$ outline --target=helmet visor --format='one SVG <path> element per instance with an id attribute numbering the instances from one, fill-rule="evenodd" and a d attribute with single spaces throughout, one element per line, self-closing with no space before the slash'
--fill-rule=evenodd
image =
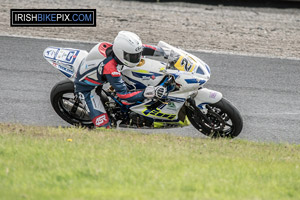
<path id="1" fill-rule="evenodd" d="M 124 58 L 125 60 L 130 62 L 132 63 L 136 63 L 140 62 L 141 56 L 142 56 L 142 52 L 136 53 L 137 54 L 128 53 L 124 51 Z"/>

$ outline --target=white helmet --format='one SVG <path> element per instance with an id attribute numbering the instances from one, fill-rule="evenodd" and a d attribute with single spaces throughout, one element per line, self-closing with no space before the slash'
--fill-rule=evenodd
<path id="1" fill-rule="evenodd" d="M 129 67 L 133 67 L 137 65 L 140 62 L 142 54 L 143 46 L 142 48 L 142 43 L 139 37 L 134 33 L 127 31 L 120 31 L 116 37 L 113 44 L 113 51 L 116 57 L 125 65 Z"/>

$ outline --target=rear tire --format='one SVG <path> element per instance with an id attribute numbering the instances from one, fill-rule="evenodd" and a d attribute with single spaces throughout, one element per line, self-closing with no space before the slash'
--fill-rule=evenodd
<path id="1" fill-rule="evenodd" d="M 227 100 L 223 98 L 218 102 L 214 104 L 207 105 L 208 109 L 206 116 L 211 122 L 212 124 L 207 123 L 207 121 L 200 115 L 203 115 L 198 107 L 194 105 L 190 105 L 187 109 L 187 114 L 188 118 L 193 126 L 202 133 L 207 136 L 216 138 L 217 137 L 222 137 L 233 138 L 239 135 L 243 127 L 243 121 L 241 116 L 239 112 L 236 107 Z"/>
<path id="2" fill-rule="evenodd" d="M 67 79 L 65 80 L 61 81 L 54 86 L 51 91 L 50 99 L 52 106 L 57 114 L 64 120 L 69 123 L 73 125 L 78 126 L 88 127 L 90 128 L 94 126 L 87 113 L 83 112 L 79 115 L 77 111 L 77 114 L 71 112 L 72 104 L 74 105 L 75 101 L 74 88 L 74 83 Z M 79 109 L 85 110 L 84 106 L 81 102 L 78 106 Z"/>

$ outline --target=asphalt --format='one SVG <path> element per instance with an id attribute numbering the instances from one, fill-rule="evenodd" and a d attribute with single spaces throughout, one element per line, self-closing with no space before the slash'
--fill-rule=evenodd
<path id="1" fill-rule="evenodd" d="M 281 143 L 293 143 L 300 144 L 300 94 L 299 89 L 300 61 L 286 59 L 233 55 L 211 53 L 191 52 L 202 59 L 211 67 L 212 75 L 210 80 L 205 87 L 222 92 L 225 98 L 231 101 L 240 111 L 244 120 L 244 129 L 237 139 L 244 139 L 253 141 L 257 141 Z M 35 39 L 0 36 L 0 89 L 1 93 L 0 98 L 0 122 L 11 123 L 17 123 L 42 126 L 67 126 L 69 125 L 59 118 L 52 108 L 50 102 L 50 92 L 53 86 L 64 77 L 61 73 L 48 64 L 42 55 L 44 49 L 49 46 L 54 46 L 67 47 L 90 50 L 94 44 L 40 39 Z M 143 131 L 146 133 L 168 133 L 182 136 L 197 137 L 205 137 L 190 125 L 189 127 L 164 130 L 151 130 Z"/>

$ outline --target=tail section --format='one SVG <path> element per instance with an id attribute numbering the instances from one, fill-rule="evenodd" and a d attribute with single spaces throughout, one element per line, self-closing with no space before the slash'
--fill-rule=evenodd
<path id="1" fill-rule="evenodd" d="M 50 47 L 49 47 L 44 50 L 43 56 L 50 64 L 61 72 L 68 78 L 73 81 L 74 79 L 74 75 L 76 74 L 77 70 L 83 59 L 87 56 L 88 52 L 84 50 L 74 49 L 70 48 Z"/>

